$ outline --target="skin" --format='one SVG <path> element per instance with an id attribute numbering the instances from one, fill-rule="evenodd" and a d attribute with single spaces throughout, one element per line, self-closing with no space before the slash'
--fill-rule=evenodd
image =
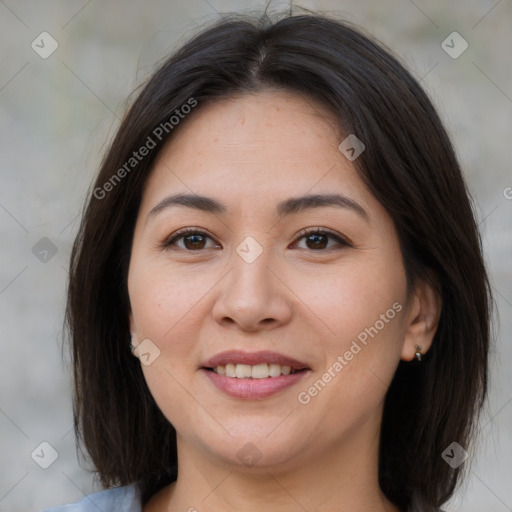
<path id="1" fill-rule="evenodd" d="M 179 479 L 156 494 L 145 507 L 145 512 L 176 511 L 262 511 L 399 511 L 379 490 L 377 469 L 379 436 L 384 398 L 400 359 L 412 361 L 418 344 L 426 354 L 438 325 L 440 306 L 438 296 L 424 283 L 419 283 L 409 298 L 397 235 L 391 218 L 361 181 L 352 164 L 337 148 L 343 139 L 328 111 L 321 105 L 295 93 L 271 90 L 199 106 L 179 127 L 158 158 L 145 186 L 135 230 L 128 280 L 131 305 L 130 323 L 135 345 L 148 338 L 161 352 L 151 365 L 141 365 L 148 385 L 160 409 L 177 430 Z M 229 348 L 250 351 L 273 350 L 307 363 L 310 370 L 299 383 L 261 401 L 232 398 L 218 391 L 199 368 L 206 359 Z M 350 347 L 353 340 L 397 302 L 403 307 L 307 405 L 298 402 L 297 393 L 308 390 Z M 275 213 L 276 204 L 292 196 L 343 193 L 365 209 L 368 221 L 351 209 L 332 206 L 310 209 L 280 219 Z M 149 217 L 148 212 L 164 198 L 176 192 L 209 196 L 226 205 L 226 213 L 212 213 L 176 205 Z M 319 237 L 328 247 L 318 248 L 299 233 L 305 228 L 323 228 L 350 240 L 352 246 L 340 245 L 334 238 Z M 162 244 L 178 230 L 187 227 L 198 228 L 212 238 L 200 239 L 199 249 L 187 238 L 163 249 Z M 254 262 L 248 263 L 234 250 L 249 235 L 264 249 Z M 246 466 L 236 453 L 250 441 L 261 457 L 253 467 Z"/>

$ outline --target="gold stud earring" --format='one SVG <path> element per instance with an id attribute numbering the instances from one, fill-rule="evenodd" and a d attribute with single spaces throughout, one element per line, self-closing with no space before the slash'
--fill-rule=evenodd
<path id="1" fill-rule="evenodd" d="M 422 347 L 418 345 L 415 346 L 416 350 L 415 357 L 417 361 L 421 361 L 423 355 L 421 351 Z"/>

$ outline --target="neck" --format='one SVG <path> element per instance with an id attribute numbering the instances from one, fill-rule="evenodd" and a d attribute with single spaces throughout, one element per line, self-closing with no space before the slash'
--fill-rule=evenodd
<path id="1" fill-rule="evenodd" d="M 389 502 L 381 491 L 378 482 L 378 435 L 371 435 L 375 425 L 361 425 L 351 439 L 323 451 L 313 450 L 309 453 L 301 453 L 286 463 L 278 466 L 256 467 L 249 468 L 236 466 L 211 458 L 199 455 L 194 447 L 178 436 L 179 475 L 177 481 L 163 489 L 152 498 L 143 512 L 160 512 L 174 510 L 200 511 L 205 512 L 230 511 L 258 512 L 265 509 L 275 512 L 295 512 L 299 510 L 321 510 L 327 512 L 349 511 L 354 512 L 399 512 L 398 508 Z"/>

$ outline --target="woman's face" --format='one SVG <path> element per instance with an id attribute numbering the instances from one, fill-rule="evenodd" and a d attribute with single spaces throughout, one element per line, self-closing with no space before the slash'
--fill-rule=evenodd
<path id="1" fill-rule="evenodd" d="M 160 155 L 146 184 L 135 229 L 128 280 L 131 330 L 135 334 L 146 382 L 160 409 L 177 430 L 179 443 L 199 455 L 228 464 L 286 467 L 357 448 L 367 450 L 369 443 L 377 443 L 383 400 L 400 358 L 414 351 L 405 341 L 407 328 L 406 281 L 397 235 L 392 220 L 359 178 L 350 160 L 337 148 L 345 137 L 338 136 L 328 111 L 298 94 L 266 91 L 200 106 L 187 118 Z"/>

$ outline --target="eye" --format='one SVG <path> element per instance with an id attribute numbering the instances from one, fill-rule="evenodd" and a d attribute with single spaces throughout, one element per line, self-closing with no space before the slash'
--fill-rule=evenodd
<path id="1" fill-rule="evenodd" d="M 177 232 L 170 238 L 165 241 L 162 245 L 163 248 L 168 248 L 172 246 L 176 246 L 179 249 L 191 251 L 196 251 L 209 248 L 220 248 L 220 244 L 214 243 L 208 247 L 206 242 L 209 240 L 213 242 L 213 239 L 207 234 L 194 228 L 186 228 Z M 181 244 L 178 242 L 184 242 Z"/>
<path id="2" fill-rule="evenodd" d="M 162 248 L 166 249 L 173 246 L 181 250 L 189 251 L 189 252 L 212 248 L 217 249 L 221 248 L 220 244 L 214 242 L 211 236 L 206 233 L 195 228 L 185 228 L 175 233 L 162 244 Z M 297 248 L 304 249 L 310 249 L 316 251 L 322 251 L 322 250 L 346 247 L 352 247 L 352 244 L 337 234 L 322 228 L 309 229 L 301 230 L 298 236 L 298 241 L 304 239 L 306 246 Z M 297 246 L 297 240 L 293 245 Z M 207 244 L 210 240 L 210 245 Z"/>
<path id="3" fill-rule="evenodd" d="M 339 235 L 322 228 L 315 228 L 313 229 L 305 229 L 299 233 L 298 240 L 306 239 L 305 240 L 306 247 L 298 247 L 302 249 L 309 249 L 317 251 L 321 250 L 346 247 L 351 247 L 353 245 Z M 329 245 L 329 241 L 334 241 L 334 244 Z"/>

